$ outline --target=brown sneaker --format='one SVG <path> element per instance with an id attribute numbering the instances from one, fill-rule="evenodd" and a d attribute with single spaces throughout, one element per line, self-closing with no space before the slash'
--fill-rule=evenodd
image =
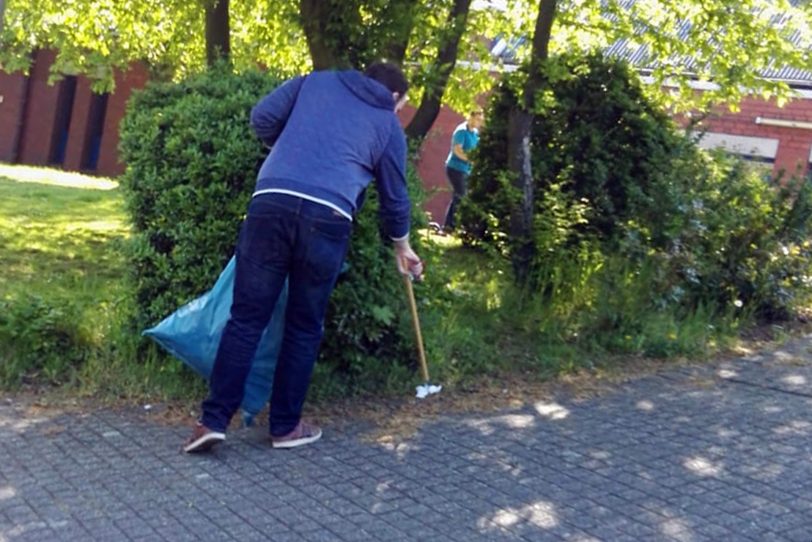
<path id="1" fill-rule="evenodd" d="M 320 439 L 322 435 L 322 430 L 316 425 L 300 421 L 298 425 L 289 433 L 283 436 L 271 436 L 272 444 L 273 448 L 292 448 L 312 443 Z"/>
<path id="2" fill-rule="evenodd" d="M 192 453 L 205 452 L 210 450 L 217 444 L 225 440 L 225 434 L 221 432 L 217 432 L 210 429 L 198 422 L 194 429 L 192 434 L 185 443 L 182 451 L 186 453 Z"/>

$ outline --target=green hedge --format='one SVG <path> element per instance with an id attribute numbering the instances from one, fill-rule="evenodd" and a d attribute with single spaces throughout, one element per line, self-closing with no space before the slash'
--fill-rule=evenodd
<path id="1" fill-rule="evenodd" d="M 131 99 L 121 130 L 121 152 L 127 167 L 121 181 L 134 230 L 130 259 L 137 309 L 133 320 L 138 330 L 157 322 L 183 304 L 210 288 L 233 252 L 241 222 L 255 184 L 256 171 L 267 153 L 249 127 L 249 113 L 256 101 L 280 83 L 280 78 L 259 71 L 236 74 L 216 69 L 178 84 L 152 84 Z M 329 308 L 323 353 L 331 368 L 345 371 L 382 364 L 403 362 L 411 338 L 400 316 L 404 313 L 402 284 L 396 273 L 391 249 L 382 244 L 377 219 L 377 203 L 373 187 L 355 226 L 347 269 L 340 279 Z M 422 198 L 419 180 L 411 170 L 409 176 L 416 225 L 423 219 L 419 209 Z"/>
<path id="2" fill-rule="evenodd" d="M 263 157 L 263 147 L 249 129 L 249 112 L 259 96 L 279 85 L 279 79 L 253 71 L 234 77 L 220 71 L 214 71 L 178 84 L 152 84 L 131 99 L 121 126 L 120 149 L 126 169 L 120 180 L 133 229 L 130 272 L 134 283 L 137 306 L 136 323 L 141 329 L 159 320 L 196 295 L 210 288 L 232 253 L 240 222 L 244 214 L 255 180 L 255 172 Z"/>
<path id="3" fill-rule="evenodd" d="M 627 220 L 657 222 L 662 216 L 661 205 L 674 203 L 667 193 L 672 180 L 665 174 L 669 163 L 683 151 L 683 139 L 677 135 L 672 120 L 645 97 L 637 79 L 623 62 L 605 60 L 601 55 L 581 56 L 566 56 L 550 58 L 543 73 L 544 87 L 540 93 L 532 130 L 532 163 L 536 192 L 541 194 L 557 185 L 565 185 L 565 191 L 588 205 L 588 221 L 579 228 L 605 238 L 615 234 Z M 516 93 L 524 78 L 524 74 L 516 73 L 501 80 L 492 98 L 488 118 L 476 156 L 476 167 L 473 173 L 471 202 L 478 204 L 484 215 L 466 212 L 468 229 L 483 235 L 487 225 L 486 215 L 490 214 L 500 221 L 497 230 L 507 229 L 502 224 L 516 195 L 507 178 L 507 122 L 511 106 L 516 102 Z M 540 214 L 545 208 L 537 206 Z"/>
<path id="4" fill-rule="evenodd" d="M 784 186 L 765 182 L 761 175 L 735 158 L 702 152 L 657 105 L 646 97 L 637 78 L 624 63 L 594 55 L 583 57 L 567 55 L 550 59 L 543 72 L 544 87 L 539 94 L 532 134 L 535 198 L 530 289 L 548 296 L 584 289 L 589 277 L 601 276 L 607 292 L 634 297 L 633 310 L 656 309 L 728 311 L 733 307 L 745 307 L 750 313 L 769 318 L 784 317 L 810 298 L 809 244 L 805 238 L 812 215 L 812 194 L 807 182 L 791 181 Z M 471 244 L 494 248 L 510 256 L 513 249 L 509 226 L 510 209 L 521 196 L 513 186 L 507 166 L 507 119 L 523 77 L 519 72 L 503 80 L 495 92 L 475 160 L 477 165 L 471 179 L 470 196 L 462 207 L 462 223 Z M 585 317 L 598 306 L 593 303 L 582 308 Z M 633 286 L 623 277 L 638 276 Z M 624 272 L 611 275 L 621 265 Z M 622 319 L 620 312 L 609 319 Z"/>

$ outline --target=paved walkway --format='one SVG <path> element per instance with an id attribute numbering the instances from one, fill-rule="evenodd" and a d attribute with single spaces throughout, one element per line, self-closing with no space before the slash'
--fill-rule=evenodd
<path id="1" fill-rule="evenodd" d="M 347 429 L 328 431 L 322 441 L 304 450 L 271 450 L 259 430 L 236 431 L 213 455 L 192 457 L 177 453 L 186 428 L 161 426 L 142 417 L 101 412 L 33 418 L 11 403 L 0 407 L 0 540 L 150 540 L 399 541 L 404 540 L 651 541 L 812 541 L 812 336 L 791 343 L 778 351 L 738 360 L 670 370 L 629 383 L 606 395 L 584 402 L 563 398 L 497 414 L 453 416 L 425 425 L 414 438 L 395 447 L 366 443 L 350 422 Z"/>

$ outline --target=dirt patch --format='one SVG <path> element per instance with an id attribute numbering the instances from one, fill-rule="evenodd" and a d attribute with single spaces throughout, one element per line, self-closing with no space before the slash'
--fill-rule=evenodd
<path id="1" fill-rule="evenodd" d="M 193 405 L 180 402 L 151 402 L 109 398 L 102 399 L 95 396 L 78 396 L 70 390 L 55 388 L 38 388 L 27 386 L 19 390 L 0 392 L 0 404 L 23 412 L 26 417 L 37 418 L 51 418 L 62 415 L 82 415 L 93 412 L 108 411 L 150 419 L 166 425 L 190 424 L 196 417 L 195 408 L 199 408 L 199 402 Z"/>
<path id="2" fill-rule="evenodd" d="M 317 404 L 308 408 L 309 414 L 334 426 L 339 426 L 349 420 L 366 422 L 371 428 L 362 435 L 363 440 L 385 444 L 395 445 L 413 437 L 422 425 L 443 416 L 477 413 L 484 414 L 500 411 L 523 408 L 539 401 L 553 401 L 563 398 L 572 401 L 586 401 L 614 391 L 619 385 L 657 372 L 665 367 L 674 367 L 676 362 L 666 364 L 641 360 L 626 360 L 621 368 L 584 370 L 562 375 L 542 382 L 532 374 L 505 374 L 448 389 L 422 400 L 410 396 L 402 397 L 386 397 L 356 398 L 327 405 Z"/>

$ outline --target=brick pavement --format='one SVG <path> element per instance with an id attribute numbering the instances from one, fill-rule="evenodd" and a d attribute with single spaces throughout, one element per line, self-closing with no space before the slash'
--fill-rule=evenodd
<path id="1" fill-rule="evenodd" d="M 780 350 L 744 359 L 677 368 L 632 381 L 603 396 L 581 402 L 568 397 L 528 403 L 526 408 L 491 413 L 450 416 L 424 425 L 414 437 L 395 446 L 365 443 L 353 421 L 339 431 L 327 426 L 324 438 L 313 446 L 291 451 L 271 450 L 259 429 L 245 429 L 230 433 L 228 441 L 209 456 L 183 456 L 177 451 L 187 429 L 164 426 L 138 416 L 107 412 L 32 416 L 12 402 L 0 405 L 0 542 L 66 540 L 404 541 L 409 540 L 491 541 L 812 541 L 812 336 L 791 342 Z"/>

